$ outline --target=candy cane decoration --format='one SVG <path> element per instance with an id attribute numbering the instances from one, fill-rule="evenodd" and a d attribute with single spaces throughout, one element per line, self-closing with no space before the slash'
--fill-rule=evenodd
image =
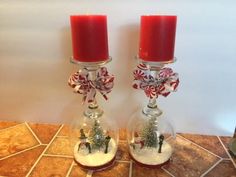
<path id="1" fill-rule="evenodd" d="M 164 96 L 164 97 L 168 96 L 171 92 L 175 92 L 176 91 L 179 84 L 179 80 L 178 73 L 172 72 L 174 71 L 170 68 L 163 68 L 161 69 L 156 77 L 154 77 L 150 74 L 150 70 L 149 69 L 144 63 L 138 65 L 136 69 L 134 70 L 133 75 L 134 75 L 133 88 L 138 89 L 143 89 L 147 97 L 152 98 L 156 98 L 160 95 Z"/>
<path id="2" fill-rule="evenodd" d="M 106 100 L 108 99 L 107 94 L 110 93 L 114 85 L 114 76 L 109 74 L 106 68 L 107 67 L 102 67 L 100 68 L 99 68 L 96 74 L 96 79 L 92 81 L 92 80 L 89 79 L 89 74 L 87 69 L 82 69 L 75 73 L 70 76 L 68 80 L 68 85 L 72 87 L 73 88 L 75 93 L 78 93 L 83 95 L 83 102 L 89 102 L 89 103 L 94 101 L 97 91 L 101 93 L 101 94 Z"/>

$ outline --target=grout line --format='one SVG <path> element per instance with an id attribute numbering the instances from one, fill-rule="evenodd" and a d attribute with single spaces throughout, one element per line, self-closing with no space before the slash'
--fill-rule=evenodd
<path id="1" fill-rule="evenodd" d="M 236 165 L 234 161 L 229 153 L 227 149 L 223 143 L 219 136 L 217 136 L 221 144 L 229 157 L 229 158 L 233 164 L 236 169 Z"/>
<path id="2" fill-rule="evenodd" d="M 116 162 L 125 163 L 129 163 L 131 161 L 126 160 L 128 161 L 124 160 L 115 160 Z"/>
<path id="3" fill-rule="evenodd" d="M 39 144 L 43 144 L 42 143 L 34 132 L 28 124 L 26 121 L 25 124 L 26 126 L 32 134 L 39 143 Z"/>
<path id="4" fill-rule="evenodd" d="M 48 144 L 41 143 L 43 144 L 40 145 L 44 145 L 47 146 Z"/>
<path id="5" fill-rule="evenodd" d="M 66 175 L 66 177 L 69 177 L 70 173 L 71 173 L 72 169 L 74 166 L 74 161 L 72 161 L 71 165 Z"/>
<path id="6" fill-rule="evenodd" d="M 129 177 L 132 177 L 133 164 L 133 162 L 131 160 L 130 162 L 129 175 Z"/>
<path id="7" fill-rule="evenodd" d="M 211 171 L 213 170 L 211 169 L 213 169 L 222 161 L 224 160 L 222 159 L 221 159 L 218 161 L 205 172 L 199 177 L 204 177 L 206 175 Z"/>
<path id="8" fill-rule="evenodd" d="M 163 167 L 165 166 L 162 167 L 160 168 L 172 177 L 175 177 L 173 174 L 166 169 Z"/>
<path id="9" fill-rule="evenodd" d="M 4 160 L 5 159 L 19 154 L 30 150 L 42 145 L 38 144 L 34 146 L 23 150 L 9 155 L 2 158 L 0 160 Z"/>
<path id="10" fill-rule="evenodd" d="M 221 160 L 227 161 L 231 161 L 231 159 L 229 158 L 224 158 Z"/>
<path id="11" fill-rule="evenodd" d="M 31 168 L 25 177 L 28 177 L 38 163 L 44 154 L 52 143 L 56 137 L 57 135 L 61 130 L 63 126 L 62 124 L 56 133 L 53 137 L 50 142 L 41 154 Z"/>
<path id="12" fill-rule="evenodd" d="M 222 160 L 230 161 L 232 159 L 228 158 L 222 158 Z"/>
<path id="13" fill-rule="evenodd" d="M 92 177 L 93 171 L 94 170 L 88 170 L 86 177 Z"/>
<path id="14" fill-rule="evenodd" d="M 48 157 L 55 157 L 68 158 L 75 158 L 72 156 L 66 155 L 52 154 L 43 154 L 43 156 Z"/>
<path id="15" fill-rule="evenodd" d="M 181 138 L 186 140 L 190 142 L 200 148 L 215 156 L 221 159 L 223 158 L 219 156 L 209 150 L 208 150 L 205 148 L 190 140 L 178 134 L 179 138 L 180 136 Z"/>
<path id="16" fill-rule="evenodd" d="M 62 138 L 69 138 L 69 135 L 57 135 L 57 137 Z M 62 130 L 64 128 L 65 124 L 62 124 Z"/>
<path id="17" fill-rule="evenodd" d="M 13 128 L 20 125 L 21 125 L 25 123 L 21 123 L 8 127 L 1 129 L 0 128 L 0 132 L 3 131 Z"/>

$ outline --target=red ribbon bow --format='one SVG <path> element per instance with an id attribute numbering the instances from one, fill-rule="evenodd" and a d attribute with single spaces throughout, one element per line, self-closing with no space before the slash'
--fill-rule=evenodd
<path id="1" fill-rule="evenodd" d="M 156 77 L 153 77 L 150 73 L 150 71 L 148 67 L 144 64 L 139 64 L 135 70 L 134 69 L 133 76 L 134 74 L 133 88 L 138 89 L 143 89 L 147 97 L 152 98 L 157 98 L 159 94 L 165 97 L 166 97 L 172 92 L 176 91 L 177 88 L 179 83 L 179 79 L 178 74 L 173 72 L 174 71 L 170 68 L 162 68 L 159 72 Z"/>
<path id="2" fill-rule="evenodd" d="M 99 91 L 106 100 L 108 99 L 107 94 L 110 93 L 114 85 L 114 76 L 109 74 L 106 67 L 102 67 L 97 71 L 96 75 L 96 79 L 93 81 L 89 79 L 89 74 L 87 69 L 83 69 L 71 75 L 68 80 L 68 84 L 73 88 L 75 93 L 78 93 L 83 95 L 83 102 L 87 101 L 89 103 L 94 101 L 96 93 L 96 91 Z"/>

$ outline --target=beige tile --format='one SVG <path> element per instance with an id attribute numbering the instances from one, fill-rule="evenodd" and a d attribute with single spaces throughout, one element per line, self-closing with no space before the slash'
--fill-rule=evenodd
<path id="1" fill-rule="evenodd" d="M 231 139 L 231 137 L 225 136 L 221 136 L 220 138 L 225 147 L 229 153 L 235 164 L 236 164 L 236 156 L 233 155 L 229 150 L 229 143 Z"/>
<path id="2" fill-rule="evenodd" d="M 172 157 L 172 161 L 167 165 L 163 167 L 170 172 L 172 174 L 177 177 L 193 177 L 200 176 L 219 160 L 219 158 L 202 149 L 188 141 L 178 136 L 177 136 L 175 141 L 171 138 L 169 142 L 175 147 L 174 153 Z"/>
<path id="3" fill-rule="evenodd" d="M 220 138 L 223 143 L 225 147 L 228 151 L 231 156 L 231 157 L 236 164 L 236 156 L 234 156 L 230 153 L 229 148 L 229 143 L 231 139 L 231 137 L 221 136 Z"/>
<path id="4" fill-rule="evenodd" d="M 60 125 L 56 125 L 44 124 L 33 123 L 29 123 L 30 128 L 31 128 L 38 138 L 43 144 L 48 144 L 56 133 L 60 127 Z"/>
<path id="5" fill-rule="evenodd" d="M 0 131 L 0 158 L 4 157 L 6 156 L 20 151 L 34 146 L 39 144 L 38 142 L 29 130 L 25 124 L 20 124 L 13 127 L 9 128 L 5 130 Z"/>
<path id="6" fill-rule="evenodd" d="M 72 162 L 73 162 L 73 159 L 68 158 L 56 157 L 47 157 L 43 156 L 37 164 L 29 176 L 32 177 L 65 177 L 70 167 Z"/>
<path id="7" fill-rule="evenodd" d="M 207 175 L 204 176 L 206 177 L 236 177 L 236 169 L 233 165 L 231 161 L 227 160 L 220 162 L 217 166 L 212 169 Z"/>
<path id="8" fill-rule="evenodd" d="M 69 177 L 86 177 L 87 173 L 87 171 L 80 168 L 80 167 L 76 165 L 74 166 L 73 167 L 70 173 Z"/>
<path id="9" fill-rule="evenodd" d="M 116 159 L 119 160 L 129 161 L 130 159 L 128 146 L 126 142 L 120 142 L 118 146 L 118 150 L 117 152 Z"/>
<path id="10" fill-rule="evenodd" d="M 63 127 L 58 134 L 58 136 L 69 136 L 71 131 L 71 130 L 69 125 L 63 125 Z"/>
<path id="11" fill-rule="evenodd" d="M 133 164 L 132 177 L 148 177 L 146 176 L 151 177 L 170 177 L 170 175 L 160 168 L 151 169 L 151 168 L 142 167 L 134 163 Z"/>
<path id="12" fill-rule="evenodd" d="M 126 142 L 127 138 L 127 130 L 123 128 L 119 130 L 119 139 L 121 140 L 125 140 Z"/>
<path id="13" fill-rule="evenodd" d="M 60 155 L 64 155 L 73 156 L 73 146 L 72 146 L 69 138 L 67 137 L 56 137 L 48 149 L 47 148 L 46 154 Z"/>
<path id="14" fill-rule="evenodd" d="M 45 148 L 47 146 L 41 146 L 37 147 L 27 151 L 21 153 L 10 157 L 3 160 L 0 160 L 0 176 L 17 177 L 25 177 L 25 176 L 29 171 L 33 165 L 39 157 Z"/>
<path id="15" fill-rule="evenodd" d="M 219 140 L 216 136 L 199 135 L 187 134 L 179 134 L 182 136 L 192 141 L 197 144 L 206 149 L 223 158 L 228 158 L 228 156 L 226 152 L 221 144 Z"/>
<path id="16" fill-rule="evenodd" d="M 222 142 L 226 148 L 227 150 L 229 148 L 229 144 L 231 137 L 225 136 L 221 136 L 220 138 Z"/>
<path id="17" fill-rule="evenodd" d="M 115 165 L 110 168 L 100 172 L 94 172 L 92 176 L 93 177 L 128 177 L 129 175 L 129 173 L 130 163 L 116 162 Z"/>
<path id="18" fill-rule="evenodd" d="M 14 126 L 15 125 L 19 124 L 19 122 L 16 122 L 12 121 L 14 122 L 2 121 L 0 119 L 0 129 L 2 129 Z"/>

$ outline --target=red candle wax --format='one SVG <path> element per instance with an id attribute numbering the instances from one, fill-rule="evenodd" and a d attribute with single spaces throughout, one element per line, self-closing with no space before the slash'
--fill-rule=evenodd
<path id="1" fill-rule="evenodd" d="M 170 61 L 174 59 L 174 51 L 175 41 L 176 25 L 177 17 L 175 16 L 164 16 L 153 15 L 149 16 L 141 16 L 140 40 L 139 57 L 143 60 L 148 61 L 159 62 L 163 62 Z"/>
<path id="2" fill-rule="evenodd" d="M 108 47 L 107 26 L 107 17 L 104 15 L 72 15 L 71 17 L 70 15 L 71 28 L 72 38 L 73 56 L 74 60 L 76 60 L 82 62 L 95 62 L 104 61 L 108 59 L 109 57 Z"/>

